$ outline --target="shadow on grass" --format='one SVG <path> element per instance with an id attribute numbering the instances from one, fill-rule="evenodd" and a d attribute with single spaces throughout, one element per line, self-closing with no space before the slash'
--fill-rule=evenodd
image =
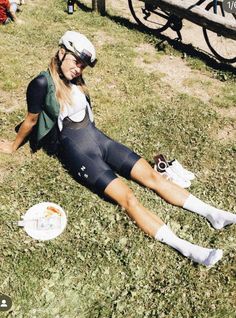
<path id="1" fill-rule="evenodd" d="M 75 0 L 76 5 L 80 8 L 79 9 L 83 10 L 85 12 L 93 12 L 92 8 L 91 8 L 87 6 L 81 2 L 77 0 Z M 91 2 L 92 4 L 92 1 Z"/>
<path id="2" fill-rule="evenodd" d="M 165 35 L 158 33 L 154 31 L 148 30 L 137 24 L 130 21 L 126 18 L 119 16 L 112 15 L 107 12 L 104 16 L 114 22 L 131 30 L 136 30 L 144 34 L 155 36 L 157 40 L 155 47 L 158 51 L 164 51 L 165 43 L 169 44 L 171 46 L 178 51 L 191 57 L 196 57 L 202 61 L 208 66 L 216 70 L 229 72 L 235 75 L 236 73 L 236 68 L 230 64 L 222 63 L 216 60 L 214 56 L 211 54 L 202 50 L 197 49 L 193 45 L 189 44 L 185 44 L 177 39 L 172 39 Z M 92 12 L 92 9 L 84 4 L 77 0 L 76 2 L 79 8 L 86 12 Z"/>

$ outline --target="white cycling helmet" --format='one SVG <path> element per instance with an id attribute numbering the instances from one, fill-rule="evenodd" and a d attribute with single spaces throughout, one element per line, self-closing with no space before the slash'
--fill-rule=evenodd
<path id="1" fill-rule="evenodd" d="M 87 38 L 87 37 L 80 33 L 75 31 L 67 31 L 61 38 L 59 41 L 59 45 L 64 47 L 69 51 L 82 60 L 83 62 L 91 67 L 94 67 L 97 61 L 96 56 L 96 52 L 94 47 L 92 43 Z"/>

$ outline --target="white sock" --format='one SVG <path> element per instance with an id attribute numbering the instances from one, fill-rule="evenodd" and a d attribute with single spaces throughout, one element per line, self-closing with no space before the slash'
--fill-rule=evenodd
<path id="1" fill-rule="evenodd" d="M 210 249 L 199 246 L 191 243 L 176 236 L 172 231 L 167 225 L 163 225 L 157 232 L 155 236 L 156 239 L 172 247 L 177 250 L 182 254 L 195 262 L 208 266 L 212 266 L 222 258 L 223 252 L 221 249 Z"/>
<path id="2" fill-rule="evenodd" d="M 215 208 L 205 203 L 194 196 L 190 194 L 186 201 L 185 202 L 183 208 L 196 213 L 205 217 L 206 217 L 215 229 L 220 229 L 228 225 L 232 224 L 236 224 L 236 214 L 231 213 L 226 211 Z"/>

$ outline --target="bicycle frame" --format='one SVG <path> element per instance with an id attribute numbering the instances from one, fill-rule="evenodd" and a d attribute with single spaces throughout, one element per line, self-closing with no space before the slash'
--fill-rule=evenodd
<path id="1" fill-rule="evenodd" d="M 225 13 L 223 6 L 223 0 L 196 0 L 196 2 L 188 5 L 188 1 L 172 0 L 128 0 L 131 13 L 138 24 L 142 25 L 146 30 L 155 32 L 157 34 L 163 32 L 170 27 L 173 30 L 177 32 L 178 38 L 181 41 L 181 35 L 180 31 L 182 27 L 182 20 L 185 19 L 193 23 L 202 27 L 204 38 L 209 48 L 216 58 L 222 62 L 231 63 L 236 63 L 235 49 L 236 37 L 235 29 L 236 15 Z M 223 27 L 219 27 L 221 23 Z"/>

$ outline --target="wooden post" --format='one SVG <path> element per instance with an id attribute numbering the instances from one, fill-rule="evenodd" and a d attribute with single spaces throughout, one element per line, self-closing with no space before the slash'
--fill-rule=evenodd
<path id="1" fill-rule="evenodd" d="M 105 15 L 105 0 L 92 0 L 92 9 L 98 12 L 102 15 Z"/>
<path id="2" fill-rule="evenodd" d="M 156 4 L 160 8 L 167 11 L 171 12 L 171 14 L 175 14 L 180 17 L 188 20 L 198 25 L 203 26 L 212 31 L 229 38 L 236 40 L 236 21 L 227 21 L 227 19 L 212 12 L 207 11 L 201 7 L 189 5 L 189 1 L 183 0 L 143 0 L 144 2 L 148 2 L 151 4 Z"/>

